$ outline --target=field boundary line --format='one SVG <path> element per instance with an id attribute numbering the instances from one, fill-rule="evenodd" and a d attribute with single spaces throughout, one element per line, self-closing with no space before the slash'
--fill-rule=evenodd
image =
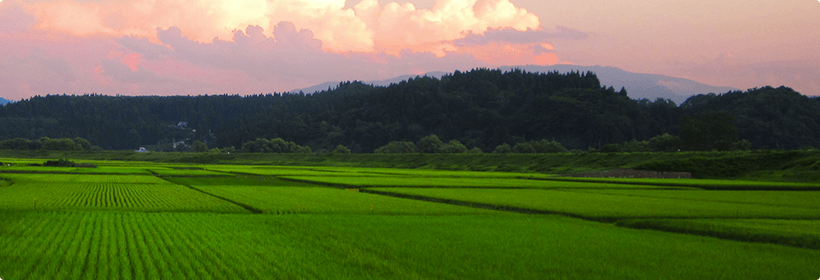
<path id="1" fill-rule="evenodd" d="M 11 170 L 4 170 L 0 172 L 0 174 L 57 174 L 80 175 L 113 175 L 134 176 L 152 176 L 148 173 L 83 173 L 60 171 L 33 171 Z"/>
<path id="2" fill-rule="evenodd" d="M 173 184 L 187 187 L 188 188 L 216 198 L 233 204 L 241 207 L 247 210 L 253 214 L 262 214 L 263 212 L 262 210 L 243 203 L 238 202 L 221 196 L 216 195 L 194 187 L 190 185 L 183 184 L 179 184 L 165 179 L 161 177 L 157 177 L 159 178 Z"/>
<path id="3" fill-rule="evenodd" d="M 561 178 L 539 178 L 517 177 L 519 179 L 550 181 L 575 182 L 590 183 L 603 183 L 610 184 L 633 185 L 663 186 L 668 187 L 689 187 L 707 190 L 733 190 L 764 191 L 820 191 L 820 186 L 812 187 L 805 186 L 797 187 L 778 187 L 774 185 L 770 186 L 762 186 L 758 187 L 748 186 L 727 186 L 723 187 L 718 185 L 679 184 L 668 184 L 652 182 L 624 182 L 604 180 L 567 179 Z"/>
<path id="4" fill-rule="evenodd" d="M 569 193 L 578 193 L 593 194 L 604 195 L 619 196 L 636 197 L 645 198 L 664 199 L 688 201 L 698 201 L 720 203 L 724 203 L 745 205 L 766 206 L 779 207 L 803 209 L 816 209 L 813 207 L 796 207 L 774 204 L 770 204 L 751 202 L 744 202 L 724 201 L 718 200 L 698 199 L 690 198 L 668 197 L 663 197 L 646 195 L 628 194 L 623 194 L 599 192 L 594 192 L 594 190 L 610 190 L 608 189 L 587 189 L 553 189 L 551 190 Z M 651 191 L 662 190 L 668 190 L 683 191 L 679 189 L 626 189 L 629 190 L 647 190 Z M 622 189 L 611 189 L 614 190 L 624 190 Z M 698 190 L 701 191 L 710 191 L 708 190 Z M 798 220 L 803 220 L 805 219 L 799 218 Z M 585 190 L 592 190 L 590 191 L 583 191 Z M 579 191 L 572 191 L 577 190 Z"/>
<path id="5" fill-rule="evenodd" d="M 691 190 L 691 188 L 678 186 L 673 186 L 659 185 L 665 188 L 645 188 L 621 187 L 508 187 L 486 186 L 448 186 L 426 185 L 413 186 L 389 185 L 345 184 L 333 183 L 314 181 L 277 176 L 271 176 L 281 180 L 327 186 L 329 187 L 346 188 L 356 187 L 361 189 L 372 188 L 426 188 L 449 189 L 508 189 L 512 190 L 517 189 L 542 190 L 572 190 L 576 189 L 581 190 L 585 189 L 594 190 L 635 190 L 639 189 L 652 190 Z M 255 175 L 237 172 L 235 174 L 250 175 Z"/>
<path id="6" fill-rule="evenodd" d="M 773 244 L 798 248 L 816 250 L 820 250 L 820 243 L 817 242 L 818 238 L 811 236 L 802 236 L 802 238 L 784 238 L 775 234 L 758 232 L 746 233 L 740 233 L 736 229 L 729 226 L 723 228 L 729 230 L 725 231 L 710 230 L 702 228 L 689 228 L 670 226 L 662 222 L 675 219 L 624 219 L 616 222 L 614 226 L 625 228 L 656 231 L 673 233 L 711 237 L 726 240 L 745 242 Z M 704 219 L 682 219 L 683 222 L 691 222 L 696 223 L 697 220 L 706 220 Z"/>
<path id="7" fill-rule="evenodd" d="M 509 206 L 472 202 L 457 200 L 437 198 L 424 196 L 404 194 L 366 189 L 359 189 L 360 192 L 394 197 L 432 202 L 449 204 L 459 206 L 464 206 L 476 208 L 512 212 L 524 214 L 549 214 L 560 215 L 590 221 L 608 223 L 616 222 L 619 219 L 609 218 L 599 218 L 580 215 L 565 212 L 542 210 L 537 210 L 533 209 Z"/>

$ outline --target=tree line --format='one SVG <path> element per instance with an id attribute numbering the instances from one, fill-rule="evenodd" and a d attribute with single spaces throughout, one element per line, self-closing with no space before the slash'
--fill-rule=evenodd
<path id="1" fill-rule="evenodd" d="M 704 94 L 691 97 L 679 106 L 669 99 L 635 100 L 628 98 L 625 90 L 603 86 L 593 72 L 535 73 L 518 70 L 504 72 L 490 69 L 477 69 L 467 72 L 454 72 L 441 78 L 417 77 L 383 88 L 356 82 L 343 82 L 331 90 L 310 94 L 279 93 L 252 95 L 153 96 L 57 95 L 37 96 L 0 107 L 0 139 L 84 138 L 105 149 L 132 150 L 144 146 L 180 147 L 174 143 L 183 142 L 190 148 L 197 140 L 212 148 L 242 150 L 247 143 L 259 144 L 256 139 L 282 139 L 315 152 L 332 152 L 341 145 L 352 152 L 363 153 L 397 151 L 432 152 L 429 147 L 418 147 L 422 138 L 434 135 L 443 143 L 438 152 L 451 151 L 493 152 L 500 147 L 501 151 L 521 152 L 542 151 L 543 142 L 559 143 L 564 149 L 590 151 L 671 150 L 796 149 L 817 146 L 820 139 L 820 99 L 802 95 L 786 87 L 768 87 L 717 94 Z"/>

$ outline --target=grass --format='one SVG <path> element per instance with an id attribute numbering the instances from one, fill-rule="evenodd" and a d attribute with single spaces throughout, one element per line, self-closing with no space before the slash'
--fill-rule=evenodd
<path id="1" fill-rule="evenodd" d="M 509 215 L 435 216 L 285 215 L 287 216 L 178 213 L 56 212 L 43 213 L 18 212 L 0 214 L 0 274 L 5 279 L 313 279 L 669 279 L 813 279 L 817 272 L 815 264 L 820 255 L 819 251 L 762 244 L 753 244 L 686 235 L 629 229 L 553 216 Z"/>
<path id="2" fill-rule="evenodd" d="M 592 220 L 607 221 L 636 218 L 787 218 L 820 219 L 820 208 L 806 208 L 694 200 L 648 197 L 535 189 L 445 189 L 423 188 L 374 188 L 373 191 L 390 194 L 394 194 L 439 200 L 445 200 L 452 203 L 480 204 L 490 208 L 511 208 L 546 213 L 558 213 Z"/>
<path id="3" fill-rule="evenodd" d="M 672 232 L 703 235 L 747 242 L 759 242 L 779 244 L 790 246 L 814 249 L 820 250 L 820 220 L 784 220 L 748 219 L 715 219 L 701 220 L 679 219 L 670 220 L 666 219 L 650 219 L 648 220 L 632 220 L 620 221 L 616 223 L 620 226 L 639 229 L 651 229 Z"/>

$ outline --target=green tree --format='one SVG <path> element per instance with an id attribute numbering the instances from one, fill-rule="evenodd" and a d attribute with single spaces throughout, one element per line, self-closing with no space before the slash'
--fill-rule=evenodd
<path id="1" fill-rule="evenodd" d="M 129 148 L 134 149 L 138 148 L 142 143 L 142 138 L 139 132 L 135 129 L 132 129 L 128 131 L 128 132 L 125 136 L 126 143 Z"/>
<path id="2" fill-rule="evenodd" d="M 418 152 L 425 153 L 439 153 L 441 150 L 444 144 L 438 137 L 438 136 L 434 134 L 425 137 L 419 140 L 416 145 Z"/>
<path id="3" fill-rule="evenodd" d="M 467 153 L 468 150 L 460 141 L 456 140 L 452 140 L 447 143 L 447 144 L 443 145 L 441 149 L 440 150 L 441 153 Z"/>
<path id="4" fill-rule="evenodd" d="M 197 140 L 192 145 L 194 152 L 204 152 L 208 151 L 208 149 L 207 144 L 201 141 Z"/>
<path id="5" fill-rule="evenodd" d="M 529 143 L 517 143 L 513 148 L 514 153 L 527 154 L 536 153 L 536 149 Z"/>
<path id="6" fill-rule="evenodd" d="M 732 149 L 732 145 L 738 141 L 738 130 L 735 124 L 735 117 L 726 113 L 709 113 L 685 118 L 680 123 L 681 136 L 680 137 L 685 147 L 690 150 L 703 151 L 715 150 L 722 151 L 727 151 Z"/>
<path id="7" fill-rule="evenodd" d="M 332 151 L 330 152 L 333 154 L 350 154 L 351 152 L 351 150 L 345 146 L 340 144 L 336 146 L 336 148 Z"/>
<path id="8" fill-rule="evenodd" d="M 683 147 L 683 143 L 680 137 L 666 133 L 664 134 L 653 137 L 648 140 L 648 146 L 652 151 L 659 152 L 670 152 L 679 151 Z"/>
<path id="9" fill-rule="evenodd" d="M 387 144 L 376 149 L 373 153 L 382 154 L 398 154 L 417 153 L 416 145 L 414 143 L 406 141 L 394 141 Z"/>
<path id="10" fill-rule="evenodd" d="M 511 146 L 507 143 L 503 143 L 503 144 L 497 146 L 494 151 L 493 153 L 502 154 L 504 154 L 512 152 L 512 150 Z"/>

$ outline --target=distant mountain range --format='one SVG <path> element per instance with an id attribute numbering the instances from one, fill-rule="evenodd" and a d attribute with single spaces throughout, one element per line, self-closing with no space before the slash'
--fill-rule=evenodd
<path id="1" fill-rule="evenodd" d="M 547 72 L 556 71 L 563 73 L 574 71 L 586 72 L 591 71 L 595 73 L 603 85 L 611 86 L 618 90 L 622 87 L 626 89 L 630 98 L 637 99 L 645 98 L 653 101 L 658 98 L 670 99 L 679 105 L 692 95 L 708 93 L 722 93 L 739 90 L 735 88 L 713 86 L 700 83 L 687 79 L 654 74 L 633 73 L 615 67 L 563 65 L 543 66 L 527 65 L 529 66 L 507 66 L 498 68 L 505 71 L 517 68 L 531 72 Z M 327 90 L 329 88 L 335 88 L 340 82 L 329 82 L 306 88 L 290 91 L 296 93 L 300 92 L 311 93 Z M 376 81 L 364 81 L 363 83 L 378 86 L 386 86 L 406 80 L 418 75 L 406 75 L 386 80 Z M 449 73 L 437 71 L 426 73 L 426 76 L 439 78 Z"/>
<path id="2" fill-rule="evenodd" d="M 0 105 L 4 105 L 8 103 L 11 103 L 11 101 L 3 98 L 1 96 L 0 98 Z"/>

